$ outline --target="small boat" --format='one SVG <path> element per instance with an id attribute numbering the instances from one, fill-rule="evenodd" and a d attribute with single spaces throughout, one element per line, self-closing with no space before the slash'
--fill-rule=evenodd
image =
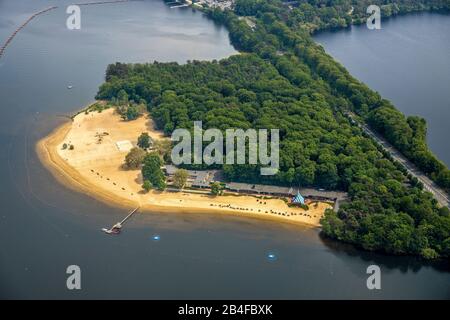
<path id="1" fill-rule="evenodd" d="M 68 89 L 72 89 L 74 87 L 72 85 L 68 85 L 67 87 Z"/>
<path id="2" fill-rule="evenodd" d="M 101 230 L 106 233 L 109 234 L 111 234 L 111 230 L 110 230 L 106 228 L 102 228 Z"/>
<path id="3" fill-rule="evenodd" d="M 119 227 L 116 225 L 111 228 L 112 229 L 102 228 L 101 230 L 106 233 L 109 234 L 119 234 L 121 230 L 121 225 L 119 224 L 120 226 Z"/>

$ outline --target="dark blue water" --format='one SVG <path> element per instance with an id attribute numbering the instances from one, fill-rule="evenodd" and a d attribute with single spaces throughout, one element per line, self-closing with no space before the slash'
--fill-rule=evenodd
<path id="1" fill-rule="evenodd" d="M 382 21 L 381 30 L 370 30 L 364 25 L 354 27 L 348 30 L 336 32 L 327 32 L 316 35 L 315 40 L 322 44 L 328 53 L 338 60 L 356 77 L 378 92 L 384 97 L 392 101 L 397 108 L 407 115 L 418 115 L 426 119 L 428 124 L 428 143 L 432 151 L 450 167 L 450 151 L 448 139 L 450 134 L 450 14 L 421 13 L 398 17 Z"/>
<path id="2" fill-rule="evenodd" d="M 65 28 L 65 1 L 52 1 L 61 7 L 35 19 L 17 36 L 0 61 L 0 179 L 0 298 L 9 298 L 305 298 L 450 298 L 448 264 L 427 265 L 409 257 L 388 257 L 364 252 L 319 238 L 318 230 L 241 218 L 200 214 L 140 214 L 131 219 L 119 237 L 105 236 L 100 229 L 124 218 L 124 212 L 62 186 L 42 167 L 35 153 L 35 142 L 65 120 L 57 115 L 72 113 L 93 100 L 108 63 L 119 61 L 133 62 L 223 58 L 236 52 L 230 45 L 226 31 L 192 10 L 169 9 L 158 1 L 82 7 L 82 30 L 70 31 Z M 48 6 L 52 2 L 39 0 L 30 1 L 0 0 L 0 40 L 4 39 L 35 10 Z M 382 272 L 382 291 L 369 291 L 366 287 L 366 267 L 371 264 L 380 265 Z M 73 264 L 81 266 L 81 291 L 69 291 L 66 287 L 66 267 Z M 268 259 L 269 252 L 276 255 L 276 260 Z M 160 241 L 153 241 L 154 235 L 159 235 Z M 71 90 L 65 89 L 69 84 L 75 87 Z"/>

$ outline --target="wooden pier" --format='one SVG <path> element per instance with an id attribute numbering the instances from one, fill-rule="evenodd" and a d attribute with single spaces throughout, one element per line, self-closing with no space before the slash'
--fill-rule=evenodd
<path id="1" fill-rule="evenodd" d="M 124 223 L 135 213 L 136 213 L 139 208 L 140 207 L 137 207 L 134 209 L 122 220 L 113 225 L 110 229 L 104 228 L 100 229 L 104 232 L 108 234 L 119 234 L 122 228 Z"/>
<path id="2" fill-rule="evenodd" d="M 108 0 L 104 1 L 99 1 L 87 2 L 75 3 L 74 5 L 82 6 L 93 5 L 107 4 L 120 3 L 136 1 L 144 1 L 142 0 Z"/>
<path id="3" fill-rule="evenodd" d="M 170 6 L 170 9 L 176 8 L 187 7 L 190 5 L 188 4 L 182 4 L 178 5 Z"/>

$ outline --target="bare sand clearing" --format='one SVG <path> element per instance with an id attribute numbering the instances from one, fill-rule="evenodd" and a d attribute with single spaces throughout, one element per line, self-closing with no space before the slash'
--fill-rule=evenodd
<path id="1" fill-rule="evenodd" d="M 151 191 L 147 193 L 142 192 L 142 179 L 140 170 L 127 170 L 122 167 L 127 151 L 132 145 L 136 145 L 137 137 L 143 132 L 147 132 L 154 140 L 163 139 L 163 134 L 154 129 L 152 120 L 147 114 L 134 121 L 124 121 L 111 108 L 99 113 L 93 110 L 87 114 L 83 112 L 77 115 L 72 121 L 61 126 L 46 137 L 38 142 L 37 149 L 40 159 L 59 181 L 72 188 L 83 192 L 104 202 L 129 208 L 139 206 L 143 209 L 154 212 L 199 212 L 228 214 L 261 218 L 317 226 L 326 208 L 332 208 L 331 203 L 317 202 L 309 205 L 310 209 L 306 211 L 300 208 L 290 208 L 282 199 L 264 199 L 253 196 L 237 195 L 228 194 L 214 197 L 210 195 L 184 192 L 165 192 Z"/>

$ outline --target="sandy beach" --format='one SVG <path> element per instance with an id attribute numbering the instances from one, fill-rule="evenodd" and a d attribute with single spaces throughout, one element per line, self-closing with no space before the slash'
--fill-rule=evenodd
<path id="1" fill-rule="evenodd" d="M 161 192 L 154 190 L 144 194 L 141 187 L 142 181 L 140 170 L 131 170 L 123 168 L 124 159 L 130 147 L 136 145 L 137 138 L 143 132 L 147 132 L 154 140 L 163 139 L 162 133 L 154 129 L 153 122 L 147 114 L 133 121 L 125 121 L 111 108 L 101 112 L 93 111 L 88 113 L 82 112 L 77 115 L 70 121 L 57 128 L 50 134 L 37 143 L 37 152 L 42 162 L 53 174 L 58 181 L 68 187 L 96 198 L 108 204 L 128 208 L 140 206 L 142 211 L 159 212 L 226 214 L 250 217 L 319 227 L 321 218 L 326 208 L 332 208 L 331 203 L 319 202 L 310 203 L 307 211 L 300 208 L 289 207 L 282 199 L 227 193 L 221 196 L 212 196 L 206 193 L 174 192 L 167 191 Z"/>

